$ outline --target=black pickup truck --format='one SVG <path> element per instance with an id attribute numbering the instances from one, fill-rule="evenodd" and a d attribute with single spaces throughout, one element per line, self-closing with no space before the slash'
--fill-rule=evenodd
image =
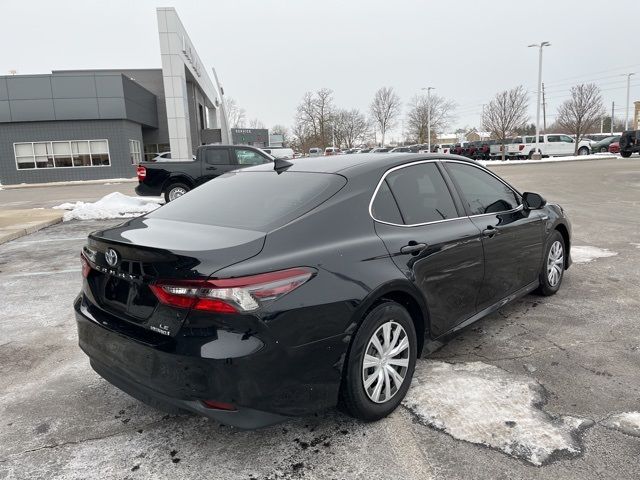
<path id="1" fill-rule="evenodd" d="M 172 201 L 196 187 L 218 176 L 230 171 L 255 165 L 272 162 L 273 158 L 264 152 L 254 147 L 229 145 L 205 145 L 198 147 L 194 161 L 169 161 L 141 162 L 136 169 L 139 183 L 135 190 L 138 195 L 145 196 L 159 196 L 163 194 L 167 203 Z"/>

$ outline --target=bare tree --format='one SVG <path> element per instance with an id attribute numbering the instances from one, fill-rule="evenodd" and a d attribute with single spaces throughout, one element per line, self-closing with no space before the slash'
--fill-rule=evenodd
<path id="1" fill-rule="evenodd" d="M 392 129 L 396 124 L 401 112 L 401 103 L 400 98 L 395 92 L 393 87 L 382 87 L 375 93 L 374 98 L 370 106 L 370 110 L 373 121 L 376 125 L 381 134 L 381 145 L 384 146 L 385 136 L 388 130 Z"/>
<path id="2" fill-rule="evenodd" d="M 329 89 L 323 88 L 314 93 L 312 92 L 306 92 L 301 102 L 298 106 L 297 111 L 294 130 L 296 135 L 306 150 L 306 145 L 326 147 L 331 139 L 334 110 L 333 101 L 333 92 Z M 316 145 L 311 145 L 311 143 L 316 143 Z"/>
<path id="3" fill-rule="evenodd" d="M 502 157 L 503 161 L 505 157 L 505 150 L 504 145 L 506 139 L 520 129 L 524 128 L 528 120 L 528 113 L 527 115 L 528 104 L 527 93 L 522 86 L 518 87 L 498 93 L 485 108 L 482 117 L 483 128 L 488 131 L 500 141 L 502 145 Z"/>
<path id="4" fill-rule="evenodd" d="M 242 128 L 245 126 L 246 118 L 246 113 L 244 109 L 240 107 L 234 99 L 230 97 L 224 97 L 224 104 L 228 122 L 230 128 Z"/>
<path id="5" fill-rule="evenodd" d="M 558 110 L 558 116 L 556 122 L 559 126 L 565 129 L 567 133 L 575 135 L 575 145 L 574 154 L 577 154 L 579 143 L 585 134 L 598 125 L 602 117 L 605 113 L 605 109 L 600 92 L 599 87 L 595 84 L 592 83 L 588 84 L 580 84 L 571 88 L 571 98 L 562 103 Z"/>
<path id="6" fill-rule="evenodd" d="M 437 95 L 432 95 L 428 98 L 422 95 L 416 95 L 411 100 L 405 123 L 406 131 L 407 135 L 418 143 L 427 143 L 429 119 L 431 127 L 431 142 L 435 143 L 438 133 L 442 133 L 449 125 L 453 117 L 453 112 L 455 108 L 455 103 Z"/>
<path id="7" fill-rule="evenodd" d="M 265 127 L 264 123 L 257 118 L 252 118 L 248 123 L 249 128 L 254 129 L 264 129 Z"/>
<path id="8" fill-rule="evenodd" d="M 369 127 L 366 116 L 356 109 L 349 110 L 339 110 L 335 113 L 333 122 L 336 142 L 337 145 L 352 148 L 359 139 L 361 142 L 368 131 Z"/>

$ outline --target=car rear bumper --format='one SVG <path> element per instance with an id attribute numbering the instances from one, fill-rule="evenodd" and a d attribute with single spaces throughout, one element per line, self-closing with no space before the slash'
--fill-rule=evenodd
<path id="1" fill-rule="evenodd" d="M 233 426 L 243 429 L 253 429 L 260 428 L 284 421 L 289 417 L 248 408 L 239 408 L 232 411 L 208 408 L 200 401 L 174 398 L 156 391 L 142 384 L 135 382 L 103 364 L 95 360 L 91 360 L 90 363 L 95 372 L 110 383 L 134 398 L 148 405 L 168 413 L 176 414 L 186 411 L 201 415 L 212 419 L 224 424 Z"/>
<path id="2" fill-rule="evenodd" d="M 135 398 L 160 409 L 188 410 L 240 428 L 258 428 L 285 420 L 287 417 L 305 415 L 336 405 L 341 376 L 336 360 L 344 350 L 344 343 L 341 337 L 331 338 L 298 347 L 284 348 L 264 334 L 264 342 L 256 336 L 213 329 L 209 337 L 188 337 L 180 332 L 176 338 L 163 336 L 124 322 L 90 304 L 81 293 L 74 304 L 80 348 L 89 356 L 94 370 L 111 383 Z M 232 404 L 236 410 L 228 411 L 206 408 L 204 400 Z M 211 356 L 212 344 L 223 353 Z"/>

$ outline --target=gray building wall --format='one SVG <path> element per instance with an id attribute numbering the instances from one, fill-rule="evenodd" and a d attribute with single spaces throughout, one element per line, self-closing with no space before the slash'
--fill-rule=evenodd
<path id="1" fill-rule="evenodd" d="M 191 141 L 194 155 L 197 147 L 205 143 L 202 134 L 202 125 L 204 122 L 204 127 L 207 128 L 207 112 L 206 107 L 207 101 L 202 91 L 195 83 L 187 81 L 187 86 L 188 106 L 189 110 L 188 114 L 190 125 Z M 202 106 L 202 117 L 199 107 Z"/>
<path id="2" fill-rule="evenodd" d="M 269 146 L 269 138 L 268 129 L 235 128 L 232 128 L 231 131 L 233 144 L 238 145 L 252 145 L 258 147 L 265 147 Z"/>
<path id="3" fill-rule="evenodd" d="M 154 94 L 131 81 L 122 74 L 97 74 L 89 71 L 87 74 L 64 75 L 25 75 L 0 77 L 0 123 L 16 122 L 62 120 L 103 119 L 130 119 L 151 127 L 157 127 L 158 123 L 156 100 Z"/>
<path id="4" fill-rule="evenodd" d="M 75 180 L 126 178 L 135 177 L 135 169 L 130 160 L 129 139 L 142 141 L 142 129 L 140 124 L 131 121 L 119 119 L 115 120 L 83 120 L 61 121 L 17 122 L 0 124 L 0 184 L 36 183 Z M 106 139 L 109 144 L 110 166 L 29 169 L 17 170 L 13 142 L 25 142 L 83 140 Z"/>
<path id="5" fill-rule="evenodd" d="M 156 128 L 149 128 L 143 127 L 143 136 L 145 144 L 165 144 L 169 143 L 169 138 L 166 105 L 162 73 L 162 69 L 107 69 L 105 70 L 73 70 L 53 71 L 53 75 L 80 75 L 103 74 L 121 74 L 143 87 L 154 95 L 155 99 L 157 116 L 157 123 Z"/>

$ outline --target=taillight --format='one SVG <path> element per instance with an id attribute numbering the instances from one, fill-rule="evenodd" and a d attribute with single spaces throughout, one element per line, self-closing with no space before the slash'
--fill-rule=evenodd
<path id="1" fill-rule="evenodd" d="M 202 403 L 206 408 L 211 409 L 229 411 L 237 411 L 236 406 L 230 403 L 207 400 L 203 400 Z"/>
<path id="2" fill-rule="evenodd" d="M 203 311 L 222 313 L 251 312 L 258 309 L 262 303 L 275 300 L 297 288 L 309 280 L 314 275 L 315 269 L 301 267 L 255 275 L 227 279 L 201 280 L 160 280 L 149 286 L 161 303 L 178 308 L 192 308 Z"/>
<path id="3" fill-rule="evenodd" d="M 80 255 L 82 270 L 82 274 L 83 278 L 88 278 L 89 274 L 91 270 L 91 267 L 87 259 L 83 253 L 80 254 Z"/>
<path id="4" fill-rule="evenodd" d="M 146 168 L 143 166 L 138 166 L 137 169 L 137 177 L 140 182 L 142 182 L 146 177 Z"/>
<path id="5" fill-rule="evenodd" d="M 521 151 L 523 150 L 525 146 L 524 144 L 520 144 L 519 146 L 519 150 Z"/>

